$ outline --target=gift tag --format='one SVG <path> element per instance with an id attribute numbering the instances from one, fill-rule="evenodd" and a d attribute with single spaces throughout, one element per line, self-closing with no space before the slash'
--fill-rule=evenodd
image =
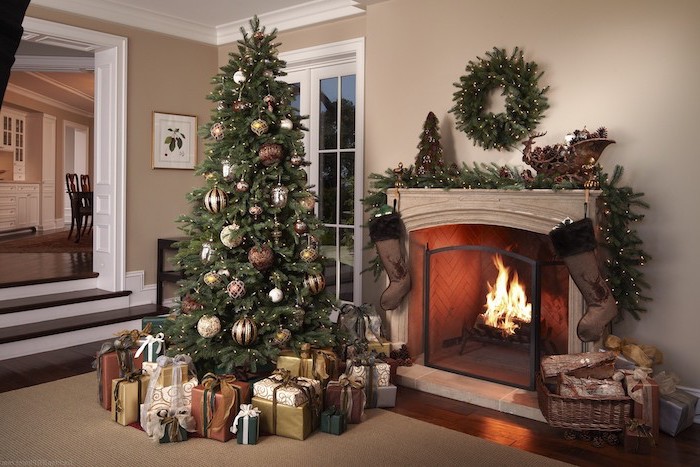
<path id="1" fill-rule="evenodd" d="M 340 313 L 338 308 L 334 307 L 333 307 L 329 315 L 329 318 L 332 323 L 337 323 L 339 318 Z"/>

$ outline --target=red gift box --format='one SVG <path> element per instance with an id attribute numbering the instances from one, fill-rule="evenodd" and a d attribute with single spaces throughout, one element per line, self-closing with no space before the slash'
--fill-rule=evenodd
<path id="1" fill-rule="evenodd" d="M 241 404 L 250 404 L 251 392 L 251 387 L 249 383 L 235 380 L 235 377 L 227 375 L 217 375 L 207 374 L 202 379 L 202 383 L 192 389 L 191 413 L 195 420 L 198 435 L 224 442 L 236 437 L 230 430 L 234 419 L 239 410 Z M 222 390 L 222 383 L 230 386 L 233 391 L 229 397 L 233 398 L 226 401 L 227 397 Z M 212 411 L 211 402 L 213 396 L 214 404 Z M 206 431 L 204 425 L 208 425 Z"/>
<path id="2" fill-rule="evenodd" d="M 132 348 L 127 351 L 112 351 L 98 354 L 97 358 L 98 382 L 98 387 L 100 404 L 107 410 L 111 410 L 112 398 L 112 380 L 122 378 L 127 374 L 135 370 L 140 369 L 143 362 L 143 356 L 133 358 L 137 348 Z M 129 353 L 128 357 L 126 352 Z"/>
<path id="3" fill-rule="evenodd" d="M 347 388 L 338 381 L 330 381 L 326 387 L 324 401 L 324 407 L 327 408 L 334 406 L 337 410 L 345 412 L 346 407 L 343 406 L 344 401 L 346 406 L 349 405 L 343 398 L 347 397 L 347 393 L 343 394 Z M 347 422 L 353 424 L 360 423 L 364 417 L 365 397 L 364 386 L 357 387 L 349 386 L 352 405 L 350 412 L 346 414 Z"/>
<path id="4" fill-rule="evenodd" d="M 659 440 L 660 417 L 659 413 L 660 399 L 659 385 L 651 378 L 647 378 L 637 382 L 631 389 L 628 385 L 628 392 L 634 401 L 633 406 L 633 417 L 639 420 L 646 426 L 650 427 L 650 434 L 655 440 Z M 640 398 L 632 394 L 637 391 L 641 391 L 641 403 L 639 402 Z"/>

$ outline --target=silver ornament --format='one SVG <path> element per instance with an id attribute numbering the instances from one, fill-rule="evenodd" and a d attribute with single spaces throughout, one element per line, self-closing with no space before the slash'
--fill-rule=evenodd
<path id="1" fill-rule="evenodd" d="M 269 291 L 268 295 L 273 303 L 277 303 L 281 302 L 284 297 L 283 291 L 277 287 L 276 287 Z"/>
<path id="2" fill-rule="evenodd" d="M 283 208 L 287 205 L 288 199 L 289 189 L 285 186 L 279 184 L 275 187 L 271 189 L 271 205 L 276 208 Z"/>
<path id="3" fill-rule="evenodd" d="M 211 242 L 203 242 L 202 244 L 201 255 L 201 259 L 204 264 L 207 264 L 211 262 L 213 257 L 213 253 L 212 244 Z"/>
<path id="4" fill-rule="evenodd" d="M 234 81 L 236 84 L 240 84 L 246 81 L 248 79 L 247 78 L 243 71 L 239 70 L 235 72 L 233 77 Z"/>
<path id="5" fill-rule="evenodd" d="M 287 130 L 292 130 L 293 128 L 293 123 L 291 119 L 285 118 L 280 121 L 280 128 Z"/>

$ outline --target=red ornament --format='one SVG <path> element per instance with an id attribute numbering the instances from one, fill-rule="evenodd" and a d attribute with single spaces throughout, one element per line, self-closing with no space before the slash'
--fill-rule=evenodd
<path id="1" fill-rule="evenodd" d="M 257 270 L 262 271 L 267 269 L 273 264 L 274 258 L 274 254 L 272 249 L 266 244 L 253 246 L 249 251 L 248 256 L 249 261 Z"/>
<path id="2" fill-rule="evenodd" d="M 282 145 L 275 143 L 264 143 L 260 148 L 258 153 L 260 161 L 264 166 L 268 167 L 278 163 L 283 157 L 283 149 Z"/>

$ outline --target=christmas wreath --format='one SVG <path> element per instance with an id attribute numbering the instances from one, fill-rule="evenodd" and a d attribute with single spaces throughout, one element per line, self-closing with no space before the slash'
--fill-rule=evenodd
<path id="1" fill-rule="evenodd" d="M 453 83 L 459 89 L 454 95 L 455 106 L 449 111 L 456 115 L 456 126 L 477 144 L 485 149 L 510 149 L 536 127 L 549 105 L 545 96 L 548 87 L 538 88 L 538 80 L 542 75 L 535 62 L 525 62 L 522 52 L 516 47 L 511 55 L 507 55 L 505 50 L 496 48 L 486 53 L 487 59 L 478 57 L 478 62 L 470 61 L 466 67 L 467 74 L 460 78 L 460 83 Z M 490 92 L 501 88 L 505 97 L 505 111 L 498 113 L 489 112 L 485 110 Z"/>

